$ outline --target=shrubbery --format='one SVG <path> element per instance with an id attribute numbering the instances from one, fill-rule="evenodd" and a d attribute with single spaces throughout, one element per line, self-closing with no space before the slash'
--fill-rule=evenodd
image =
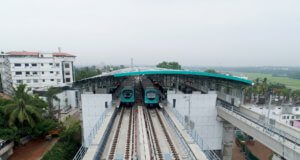
<path id="1" fill-rule="evenodd" d="M 70 160 L 74 157 L 81 145 L 81 132 L 80 121 L 76 120 L 72 118 L 69 118 L 66 122 L 65 124 L 66 126 L 62 133 L 59 135 L 60 139 L 50 151 L 44 156 L 42 160 Z"/>
<path id="2" fill-rule="evenodd" d="M 73 159 L 73 158 L 80 146 L 80 144 L 78 145 L 77 143 L 71 142 L 65 142 L 60 140 L 60 141 L 56 143 L 52 149 L 41 159 L 44 160 L 69 160 Z"/>

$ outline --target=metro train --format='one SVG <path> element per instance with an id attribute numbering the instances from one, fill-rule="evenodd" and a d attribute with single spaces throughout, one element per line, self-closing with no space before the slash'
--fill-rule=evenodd
<path id="1" fill-rule="evenodd" d="M 120 101 L 121 105 L 133 105 L 135 102 L 135 89 L 134 80 L 130 78 L 126 79 L 125 79 L 122 84 L 122 88 L 120 96 Z"/>
<path id="2" fill-rule="evenodd" d="M 142 91 L 144 103 L 146 106 L 151 107 L 158 106 L 159 104 L 160 97 L 160 93 L 159 89 L 155 86 L 153 84 L 151 80 L 145 77 L 142 77 L 141 80 Z"/>

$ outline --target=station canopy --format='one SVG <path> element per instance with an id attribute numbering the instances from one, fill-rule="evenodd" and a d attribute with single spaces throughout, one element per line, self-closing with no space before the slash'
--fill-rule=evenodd
<path id="1" fill-rule="evenodd" d="M 142 67 L 135 67 L 131 68 L 127 68 L 110 72 L 106 73 L 102 73 L 102 74 L 77 81 L 78 82 L 93 79 L 110 76 L 117 77 L 140 76 L 138 75 L 186 75 L 204 77 L 220 79 L 238 82 L 241 83 L 248 85 L 252 85 L 253 83 L 252 81 L 247 79 L 235 76 L 227 75 L 228 74 L 211 73 L 199 71 L 183 70 L 177 70 L 160 68 Z"/>

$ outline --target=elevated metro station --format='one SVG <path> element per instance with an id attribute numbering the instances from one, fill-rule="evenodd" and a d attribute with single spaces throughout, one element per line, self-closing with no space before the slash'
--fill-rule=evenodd
<path id="1" fill-rule="evenodd" d="M 235 129 L 239 129 L 256 139 L 266 146 L 273 150 L 274 154 L 273 159 L 288 159 L 295 160 L 300 157 L 299 141 L 300 137 L 299 132 L 292 129 L 287 126 L 277 124 L 270 126 L 267 119 L 261 119 L 261 116 L 253 114 L 243 107 L 243 93 L 245 88 L 253 84 L 250 80 L 227 75 L 203 72 L 137 67 L 139 68 L 129 68 L 111 72 L 74 82 L 73 87 L 79 90 L 81 94 L 80 99 L 82 106 L 83 132 L 84 136 L 83 146 L 73 159 L 221 159 L 228 160 L 232 158 L 232 149 Z M 143 78 L 148 78 L 159 91 L 159 104 L 156 106 L 146 106 L 143 100 L 144 93 L 139 86 Z M 129 79 L 135 82 L 135 103 L 128 107 L 122 107 L 121 98 L 121 94 L 124 83 Z"/>

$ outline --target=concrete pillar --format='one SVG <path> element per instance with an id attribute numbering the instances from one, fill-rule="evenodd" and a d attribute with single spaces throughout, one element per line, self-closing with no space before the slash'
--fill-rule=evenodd
<path id="1" fill-rule="evenodd" d="M 175 93 L 177 93 L 179 89 L 179 76 L 176 76 L 176 84 Z"/>
<path id="2" fill-rule="evenodd" d="M 231 160 L 232 158 L 232 150 L 234 138 L 235 137 L 234 134 L 235 127 L 231 124 L 226 121 L 223 121 L 223 145 L 222 150 L 223 160 Z"/>

